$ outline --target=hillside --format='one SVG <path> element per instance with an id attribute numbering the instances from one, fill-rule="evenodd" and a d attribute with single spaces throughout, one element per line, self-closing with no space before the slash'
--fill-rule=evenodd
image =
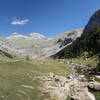
<path id="1" fill-rule="evenodd" d="M 81 36 L 82 37 L 77 38 L 74 42 L 73 40 L 73 43 L 67 46 L 62 50 L 58 52 L 58 53 L 53 56 L 55 58 L 74 58 L 80 56 L 84 56 L 84 55 L 89 57 L 92 56 L 100 54 L 100 9 L 98 10 L 93 14 L 89 20 L 87 25 L 85 27 Z"/>
<path id="2" fill-rule="evenodd" d="M 89 20 L 87 25 L 86 25 L 84 29 L 83 34 L 87 33 L 93 29 L 94 28 L 98 26 L 100 26 L 100 9 L 98 10 L 93 14 Z"/>
<path id="3" fill-rule="evenodd" d="M 66 37 L 74 35 L 78 36 L 82 35 L 79 33 L 82 33 L 84 29 L 82 28 L 78 29 L 74 29 L 67 32 L 65 32 L 54 37 L 57 38 L 62 38 L 60 37 L 65 38 L 63 37 L 67 38 Z"/>
<path id="4" fill-rule="evenodd" d="M 88 33 L 84 35 L 83 35 L 76 40 L 70 45 L 69 45 L 59 52 L 52 57 L 57 58 L 71 58 L 79 56 L 84 52 L 86 52 L 84 51 L 88 52 L 89 56 L 94 56 L 92 55 L 99 54 L 100 52 L 100 26 L 99 26 L 95 28 Z"/>

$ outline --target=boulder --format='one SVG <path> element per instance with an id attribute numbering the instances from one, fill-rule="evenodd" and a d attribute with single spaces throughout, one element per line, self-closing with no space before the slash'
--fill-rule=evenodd
<path id="1" fill-rule="evenodd" d="M 88 86 L 90 90 L 99 91 L 100 91 L 100 83 L 99 83 L 95 81 L 96 82 L 90 82 Z"/>
<path id="2" fill-rule="evenodd" d="M 50 100 L 66 100 L 67 97 L 70 97 L 71 99 L 72 100 L 95 100 L 95 99 L 94 95 L 89 92 L 87 86 L 88 86 L 88 82 L 84 81 L 81 81 L 82 78 L 83 80 L 85 76 L 83 75 L 78 76 L 80 77 L 80 80 L 76 78 L 75 80 L 75 78 L 71 78 L 69 79 L 65 77 L 57 75 L 55 75 L 52 73 L 50 73 L 47 77 L 46 75 L 44 79 L 43 77 L 43 82 L 39 88 L 40 91 L 45 95 L 45 94 L 49 94 L 50 96 Z M 95 85 L 91 86 L 92 87 L 94 87 L 94 86 Z M 95 87 L 98 88 L 97 85 Z"/>

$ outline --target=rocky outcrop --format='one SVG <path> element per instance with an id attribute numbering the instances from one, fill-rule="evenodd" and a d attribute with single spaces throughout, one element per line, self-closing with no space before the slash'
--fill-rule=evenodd
<path id="1" fill-rule="evenodd" d="M 100 83 L 96 82 L 90 82 L 88 85 L 89 89 L 95 91 L 100 91 Z"/>
<path id="2" fill-rule="evenodd" d="M 93 94 L 89 92 L 91 90 L 96 91 L 100 91 L 100 83 L 96 82 L 95 80 L 90 78 L 89 75 L 89 74 L 91 71 L 91 69 L 84 65 L 80 64 L 76 64 L 69 61 L 65 62 L 63 63 L 65 63 L 71 66 L 72 66 L 72 70 L 70 75 L 68 77 L 58 76 L 60 75 L 55 75 L 52 73 L 48 74 L 48 75 L 41 78 L 42 80 L 42 82 L 39 88 L 39 89 L 42 93 L 42 95 L 49 94 L 50 96 L 50 100 L 54 99 L 55 100 L 65 100 L 69 97 L 72 100 L 95 100 L 95 98 Z"/>
<path id="3" fill-rule="evenodd" d="M 65 46 L 73 41 L 73 39 L 71 38 L 65 38 L 62 42 L 60 46 L 60 48 L 64 46 Z"/>
<path id="4" fill-rule="evenodd" d="M 83 29 L 77 29 L 67 32 L 64 33 L 59 35 L 54 38 L 56 40 L 57 38 L 57 43 L 61 44 L 60 45 L 59 47 L 61 48 L 73 42 L 76 38 L 80 37 L 83 31 Z"/>
<path id="5" fill-rule="evenodd" d="M 50 96 L 50 100 L 66 100 L 67 98 L 68 97 L 69 97 L 73 100 L 95 100 L 95 99 L 94 95 L 89 92 L 87 87 L 88 83 L 89 82 L 78 81 L 80 80 L 74 79 L 69 79 L 65 77 L 61 76 L 55 75 L 52 73 L 51 73 L 47 76 L 45 76 L 41 78 L 43 82 L 39 88 L 39 89 L 42 93 L 42 95 L 49 94 Z"/>
<path id="6" fill-rule="evenodd" d="M 73 63 L 69 61 L 67 61 L 66 64 L 70 65 L 72 68 L 72 70 L 69 77 L 77 79 L 83 81 L 81 80 L 85 81 L 90 79 L 89 77 L 89 73 L 90 75 L 93 71 L 91 67 L 90 69 L 89 67 L 82 64 L 79 64 Z"/>
<path id="7" fill-rule="evenodd" d="M 83 34 L 88 33 L 86 32 L 92 31 L 90 30 L 96 27 L 96 26 L 100 26 L 100 9 L 96 11 L 90 19 L 83 32 Z"/>

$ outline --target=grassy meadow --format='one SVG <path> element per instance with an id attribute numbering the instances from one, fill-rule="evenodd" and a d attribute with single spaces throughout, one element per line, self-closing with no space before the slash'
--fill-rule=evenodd
<path id="1" fill-rule="evenodd" d="M 97 67 L 98 59 L 96 56 L 94 56 L 86 59 L 82 58 L 84 57 L 71 58 L 67 59 L 69 58 L 65 59 L 62 59 L 60 60 L 64 62 L 68 61 L 73 62 L 71 63 L 82 64 L 92 68 L 96 68 Z"/>
<path id="2" fill-rule="evenodd" d="M 0 100 L 44 100 L 44 98 L 48 98 L 50 96 L 46 95 L 44 96 L 40 95 L 41 93 L 38 89 L 39 83 L 40 85 L 39 79 L 34 79 L 37 77 L 45 75 L 51 72 L 58 75 L 67 76 L 70 72 L 71 68 L 62 62 L 57 60 L 47 59 L 38 59 L 36 60 L 29 61 L 23 60 L 16 60 L 0 61 Z"/>

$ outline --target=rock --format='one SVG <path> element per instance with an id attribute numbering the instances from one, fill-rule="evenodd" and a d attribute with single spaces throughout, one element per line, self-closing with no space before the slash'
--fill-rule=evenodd
<path id="1" fill-rule="evenodd" d="M 43 79 L 43 83 L 40 87 L 39 89 L 45 96 L 45 94 L 49 94 L 50 96 L 50 100 L 52 99 L 57 100 L 66 100 L 67 96 L 68 97 L 72 98 L 72 100 L 95 100 L 94 96 L 89 92 L 87 87 L 88 85 L 88 83 L 83 81 L 81 81 L 77 79 L 71 78 L 73 79 L 68 79 L 65 77 L 57 75 L 55 75 L 52 73 L 51 72 L 48 76 L 44 76 L 48 78 L 45 78 L 46 80 Z M 84 75 L 80 75 L 81 78 L 84 78 Z"/>
<path id="2" fill-rule="evenodd" d="M 78 80 L 82 81 L 86 81 L 87 80 L 85 76 L 86 75 L 79 75 L 78 78 Z"/>
<path id="3" fill-rule="evenodd" d="M 71 74 L 66 78 L 70 79 L 73 79 L 73 76 Z"/>
<path id="4" fill-rule="evenodd" d="M 96 82 L 90 82 L 88 86 L 90 90 L 99 91 L 100 91 L 100 83 Z"/>
<path id="5" fill-rule="evenodd" d="M 71 38 L 65 38 L 61 45 L 60 44 L 60 48 L 72 42 L 74 40 Z"/>
<path id="6" fill-rule="evenodd" d="M 71 99 L 72 97 L 72 100 L 95 100 L 95 99 L 94 95 L 89 92 L 87 86 L 86 88 L 87 84 L 88 83 L 81 82 L 77 80 L 73 80 L 74 82 L 72 86 L 71 84 L 69 95 Z"/>
<path id="7" fill-rule="evenodd" d="M 100 9 L 96 11 L 90 19 L 88 23 L 83 32 L 83 34 L 85 34 L 90 31 L 92 31 L 90 30 L 96 27 L 96 26 L 100 26 Z"/>
<path id="8" fill-rule="evenodd" d="M 56 76 L 54 74 L 50 72 L 49 74 L 50 78 L 52 78 Z"/>
<path id="9" fill-rule="evenodd" d="M 95 99 L 94 95 L 87 91 L 82 92 L 84 91 L 77 93 L 76 91 L 76 95 L 74 95 L 70 98 L 73 100 L 95 100 Z"/>
<path id="10" fill-rule="evenodd" d="M 70 62 L 71 61 L 66 61 L 66 65 L 67 63 L 69 66 Z"/>
<path id="11" fill-rule="evenodd" d="M 88 97 L 89 95 L 90 100 L 95 100 L 95 98 L 93 94 L 89 92 L 87 92 Z"/>

